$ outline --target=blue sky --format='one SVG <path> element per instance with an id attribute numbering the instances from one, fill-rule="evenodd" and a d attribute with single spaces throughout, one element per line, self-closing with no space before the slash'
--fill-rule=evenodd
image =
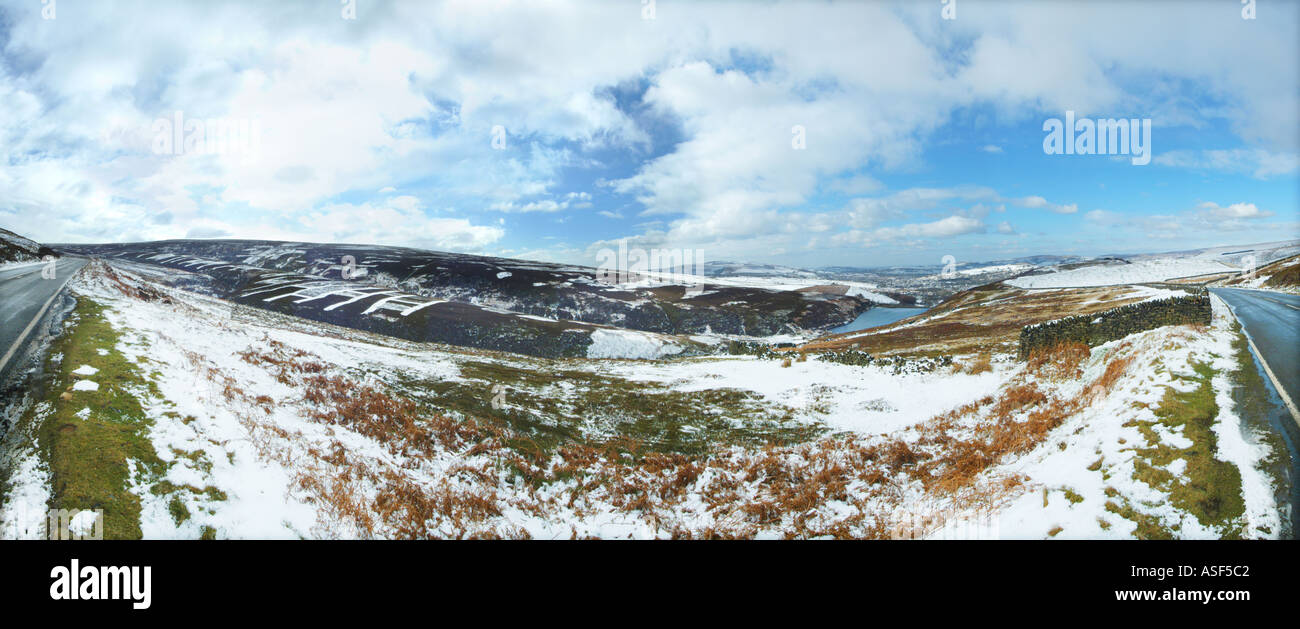
<path id="1" fill-rule="evenodd" d="M 49 243 L 223 237 L 376 243 L 590 264 L 599 249 L 625 237 L 632 246 L 699 250 L 706 259 L 783 263 L 797 266 L 935 264 L 946 254 L 967 262 L 1039 254 L 1133 253 L 1300 238 L 1300 15 L 1297 3 L 1260 2 L 1252 21 L 1232 2 L 979 2 L 959 0 L 956 20 L 944 20 L 939 2 L 655 2 L 648 20 L 646 2 L 359 2 L 354 21 L 323 2 L 148 3 L 58 0 L 53 16 L 36 0 L 0 0 L 0 227 Z M 1150 118 L 1152 163 L 1137 167 L 1125 156 L 1045 155 L 1043 124 L 1071 110 L 1082 118 Z M 187 120 L 242 121 L 258 135 L 244 150 L 158 150 L 159 121 L 172 121 L 177 111 Z M 792 146 L 796 126 L 804 131 L 804 149 Z"/>

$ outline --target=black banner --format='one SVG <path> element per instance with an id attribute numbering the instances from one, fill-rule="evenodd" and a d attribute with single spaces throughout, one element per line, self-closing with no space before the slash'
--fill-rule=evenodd
<path id="1" fill-rule="evenodd" d="M 885 605 L 922 617 L 995 609 L 1016 617 L 1044 605 L 1075 615 L 1101 612 L 1161 617 L 1282 610 L 1294 597 L 1293 563 L 1300 549 L 1294 542 L 1129 543 L 1071 542 L 525 542 L 85 542 L 8 542 L 0 544 L 5 559 L 0 584 L 7 611 L 29 610 L 62 618 L 74 616 L 143 618 L 236 617 L 250 609 L 286 610 L 302 618 L 346 612 L 478 609 L 499 619 L 537 620 L 563 606 L 584 617 L 601 608 L 612 614 L 689 603 L 740 616 L 761 616 L 774 604 L 780 613 Z"/>

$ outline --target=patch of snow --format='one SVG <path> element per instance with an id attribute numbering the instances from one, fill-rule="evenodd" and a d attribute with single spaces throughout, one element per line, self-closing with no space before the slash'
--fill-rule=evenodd
<path id="1" fill-rule="evenodd" d="M 32 540 L 45 538 L 48 515 L 48 502 L 51 498 L 49 470 L 35 449 L 28 448 L 7 458 L 12 470 L 9 480 L 9 490 L 0 501 L 0 539 Z"/>
<path id="2" fill-rule="evenodd" d="M 99 520 L 100 514 L 92 510 L 81 510 L 68 521 L 68 529 L 69 532 L 79 536 L 89 535 L 93 530 Z"/>
<path id="3" fill-rule="evenodd" d="M 845 295 L 859 297 L 880 304 L 898 304 L 898 301 L 881 293 L 871 291 L 859 286 L 850 286 Z"/>
<path id="4" fill-rule="evenodd" d="M 652 334 L 626 330 L 598 329 L 591 333 L 592 344 L 587 349 L 587 358 L 656 359 L 679 353 L 684 349 L 680 346 L 666 341 Z"/>
<path id="5" fill-rule="evenodd" d="M 682 393 L 722 388 L 752 391 L 767 400 L 796 410 L 795 419 L 809 423 L 820 423 L 837 430 L 853 431 L 864 435 L 883 434 L 905 428 L 995 392 L 1014 371 L 1000 368 L 977 376 L 936 372 L 924 374 L 895 374 L 881 366 L 852 366 L 812 360 L 782 368 L 780 361 L 738 356 L 722 358 L 703 358 L 663 364 L 612 365 L 611 371 L 630 380 L 661 382 Z"/>

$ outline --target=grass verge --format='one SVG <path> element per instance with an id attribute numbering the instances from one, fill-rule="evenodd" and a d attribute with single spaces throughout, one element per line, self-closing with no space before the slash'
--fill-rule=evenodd
<path id="1" fill-rule="evenodd" d="M 1135 447 L 1135 478 L 1168 495 L 1171 505 L 1194 516 L 1202 525 L 1216 529 L 1222 538 L 1238 538 L 1242 536 L 1242 519 L 1245 509 L 1240 472 L 1235 465 L 1216 458 L 1217 437 L 1213 429 L 1219 410 L 1211 382 L 1216 373 L 1208 363 L 1195 363 L 1193 367 L 1194 375 L 1180 377 L 1197 386 L 1186 393 L 1169 386 L 1155 413 L 1156 421 L 1135 420 L 1134 424 L 1145 437 L 1148 447 Z M 1151 530 L 1153 523 L 1121 514 L 1140 523 L 1138 535 L 1159 538 L 1176 536 L 1176 530 Z M 1192 443 L 1188 448 L 1178 448 L 1162 441 L 1160 432 L 1180 434 Z M 1182 474 L 1171 473 L 1168 468 L 1181 459 L 1184 463 Z"/>
<path id="2" fill-rule="evenodd" d="M 64 333 L 52 343 L 45 365 L 47 380 L 45 395 L 25 413 L 19 424 L 27 434 L 35 435 L 39 455 L 48 463 L 50 474 L 50 509 L 87 510 L 102 509 L 104 539 L 140 539 L 140 498 L 131 491 L 131 461 L 135 462 L 137 473 L 160 477 L 166 467 L 154 451 L 148 435 L 151 424 L 138 399 L 154 390 L 140 368 L 118 350 L 119 335 L 105 319 L 103 305 L 82 297 L 67 320 Z M 78 390 L 75 385 L 83 379 L 98 385 L 96 390 Z M 86 365 L 98 371 L 85 376 L 74 373 Z"/>

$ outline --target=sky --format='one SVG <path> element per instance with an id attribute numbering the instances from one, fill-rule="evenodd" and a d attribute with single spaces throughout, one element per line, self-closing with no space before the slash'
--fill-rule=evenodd
<path id="1" fill-rule="evenodd" d="M 916 265 L 995 260 L 1031 255 L 1095 255 L 1165 251 L 1300 238 L 1300 3 L 1276 0 L 1180 2 L 926 1 L 911 2 L 453 1 L 350 0 L 186 2 L 85 0 L 0 0 L 0 227 L 46 243 L 120 242 L 182 238 L 248 238 L 379 244 L 593 265 L 604 247 L 689 250 L 698 258 L 811 267 Z M 1056 154 L 1045 150 L 1051 120 L 1065 121 L 1068 111 L 1077 120 L 1150 120 L 1146 163 L 1130 154 Z"/>

